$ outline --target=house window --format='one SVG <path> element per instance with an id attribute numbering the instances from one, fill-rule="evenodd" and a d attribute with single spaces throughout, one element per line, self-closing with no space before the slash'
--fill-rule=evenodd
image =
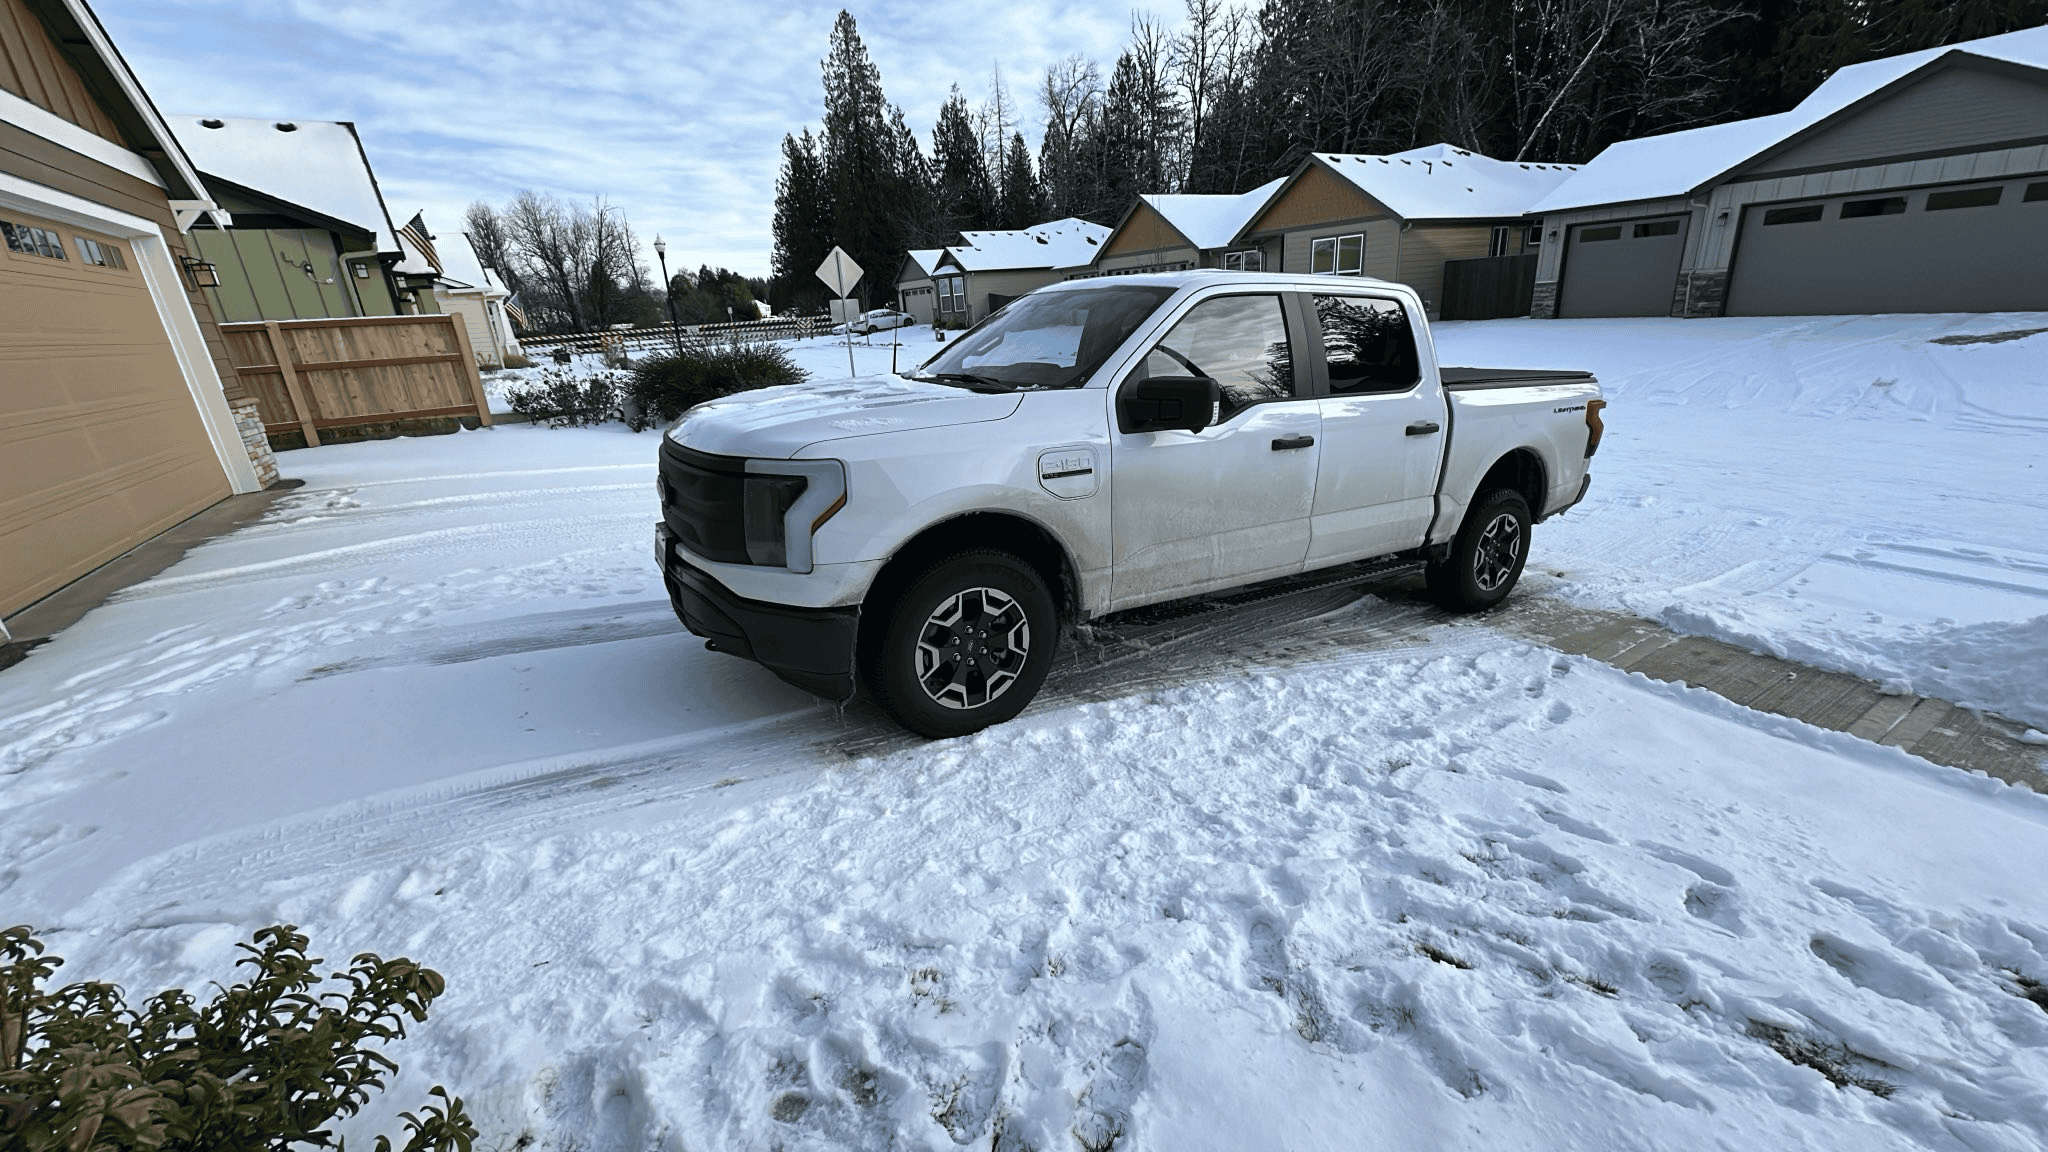
<path id="1" fill-rule="evenodd" d="M 1661 236 L 1674 235 L 1679 231 L 1680 222 L 1676 218 L 1637 224 L 1633 227 L 1633 238 L 1648 238 Z"/>
<path id="2" fill-rule="evenodd" d="M 41 228 L 0 221 L 0 235 L 4 235 L 7 246 L 13 252 L 62 261 L 66 259 L 61 238 L 56 232 Z"/>
<path id="3" fill-rule="evenodd" d="M 1506 226 L 1494 226 L 1491 230 L 1488 255 L 1492 257 L 1500 257 L 1508 255 L 1511 230 Z"/>
<path id="4" fill-rule="evenodd" d="M 1225 270 L 1251 272 L 1262 272 L 1262 252 L 1258 248 L 1224 253 L 1222 266 Z"/>
<path id="5" fill-rule="evenodd" d="M 1362 255 L 1366 235 L 1360 234 L 1316 239 L 1312 243 L 1311 274 L 1360 275 L 1362 270 Z"/>
<path id="6" fill-rule="evenodd" d="M 1995 205 L 2000 202 L 2003 187 L 1993 186 L 1930 193 L 1927 198 L 1926 210 L 1931 211 Z"/>
<path id="7" fill-rule="evenodd" d="M 1906 212 L 1907 201 L 1903 196 L 1843 202 L 1839 214 L 1839 219 L 1854 219 L 1899 214 Z"/>
<path id="8" fill-rule="evenodd" d="M 74 236 L 82 261 L 86 264 L 126 270 L 125 261 L 119 249 L 110 245 L 103 245 L 86 237 Z"/>
<path id="9" fill-rule="evenodd" d="M 1763 224 L 1767 226 L 1821 221 L 1825 206 L 1818 204 L 1791 207 L 1767 209 L 1763 218 Z"/>
<path id="10" fill-rule="evenodd" d="M 1538 225 L 1527 227 L 1524 239 L 1524 250 L 1538 248 L 1542 244 L 1543 236 L 1543 227 Z"/>
<path id="11" fill-rule="evenodd" d="M 963 277 L 944 277 L 936 280 L 935 284 L 938 293 L 939 309 L 942 313 L 965 312 L 967 308 Z"/>

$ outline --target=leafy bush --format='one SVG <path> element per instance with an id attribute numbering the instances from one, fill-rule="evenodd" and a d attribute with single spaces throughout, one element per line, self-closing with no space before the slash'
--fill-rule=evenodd
<path id="1" fill-rule="evenodd" d="M 807 373 L 790 358 L 786 349 L 774 342 L 737 340 L 730 342 L 690 341 L 679 352 L 644 359 L 632 372 L 626 384 L 626 399 L 639 410 L 635 430 L 671 421 L 695 405 L 743 391 L 807 379 Z"/>
<path id="2" fill-rule="evenodd" d="M 22 925 L 0 935 L 0 1146 L 25 1152 L 128 1152 L 132 1150 L 238 1152 L 338 1146 L 326 1125 L 338 1116 L 354 1115 L 398 1065 L 379 1051 L 362 1047 L 404 1038 L 406 1018 L 419 1022 L 445 987 L 442 976 L 409 960 L 358 954 L 347 972 L 329 974 L 346 987 L 314 994 L 321 958 L 306 956 L 307 938 L 288 925 L 259 930 L 237 964 L 254 966 L 251 980 L 222 989 L 204 1006 L 179 988 L 161 992 L 137 1011 L 128 1007 L 118 986 L 93 981 L 46 992 L 41 985 L 61 963 Z M 459 1100 L 437 1086 L 420 1114 L 402 1113 L 409 1134 L 404 1152 L 469 1152 L 477 1133 Z M 390 1139 L 379 1136 L 376 1152 L 390 1152 Z"/>
<path id="3" fill-rule="evenodd" d="M 621 395 L 619 374 L 606 370 L 582 377 L 567 368 L 551 367 L 542 370 L 536 383 L 507 389 L 506 400 L 511 409 L 537 424 L 544 423 L 551 427 L 594 425 L 617 417 Z"/>

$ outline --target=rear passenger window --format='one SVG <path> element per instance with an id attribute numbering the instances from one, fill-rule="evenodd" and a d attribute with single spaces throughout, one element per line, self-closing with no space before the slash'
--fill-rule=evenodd
<path id="1" fill-rule="evenodd" d="M 1255 403 L 1295 397 L 1293 365 L 1283 311 L 1277 294 L 1220 296 L 1199 303 L 1148 353 L 1134 379 L 1168 376 L 1205 376 L 1217 380 L 1223 396 L 1218 422 Z"/>
<path id="2" fill-rule="evenodd" d="M 1315 296 L 1314 303 L 1325 354 L 1330 392 L 1339 394 L 1406 391 L 1419 381 L 1419 360 L 1411 326 L 1403 305 L 1394 300 L 1343 296 Z"/>

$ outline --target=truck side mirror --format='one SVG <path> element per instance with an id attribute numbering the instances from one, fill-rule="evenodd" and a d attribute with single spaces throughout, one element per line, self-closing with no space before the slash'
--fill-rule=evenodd
<path id="1" fill-rule="evenodd" d="M 1213 378 L 1188 376 L 1163 376 L 1144 379 L 1125 389 L 1119 401 L 1119 429 L 1126 434 L 1176 429 L 1197 434 L 1208 426 L 1222 398 L 1219 384 Z"/>

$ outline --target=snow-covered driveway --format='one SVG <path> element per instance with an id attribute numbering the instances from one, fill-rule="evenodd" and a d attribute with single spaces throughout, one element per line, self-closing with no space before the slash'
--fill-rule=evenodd
<path id="1" fill-rule="evenodd" d="M 70 977 L 113 976 L 138 989 L 227 978 L 234 940 L 279 919 L 302 924 L 331 958 L 364 949 L 414 955 L 450 979 L 432 1020 L 394 1053 L 406 1069 L 361 1134 L 440 1081 L 468 1099 L 489 1147 L 622 1148 L 1868 1147 L 2034 1148 L 2048 1142 L 2048 1010 L 2048 896 L 2048 800 L 1475 627 L 1438 628 L 1428 643 L 1208 678 L 1042 711 L 977 737 L 851 760 L 828 749 L 847 719 L 674 629 L 651 561 L 652 436 L 517 428 L 290 453 L 285 470 L 309 481 L 260 525 L 198 550 L 0 676 L 0 919 L 43 924 Z M 1616 400 L 1589 503 L 1539 529 L 1529 591 L 1629 609 L 2048 722 L 2039 524 L 2048 507 L 2046 338 L 1927 346 L 1932 336 L 2048 327 L 2039 317 L 1445 325 L 1447 362 L 1594 367 Z M 811 345 L 820 376 L 845 349 Z"/>

